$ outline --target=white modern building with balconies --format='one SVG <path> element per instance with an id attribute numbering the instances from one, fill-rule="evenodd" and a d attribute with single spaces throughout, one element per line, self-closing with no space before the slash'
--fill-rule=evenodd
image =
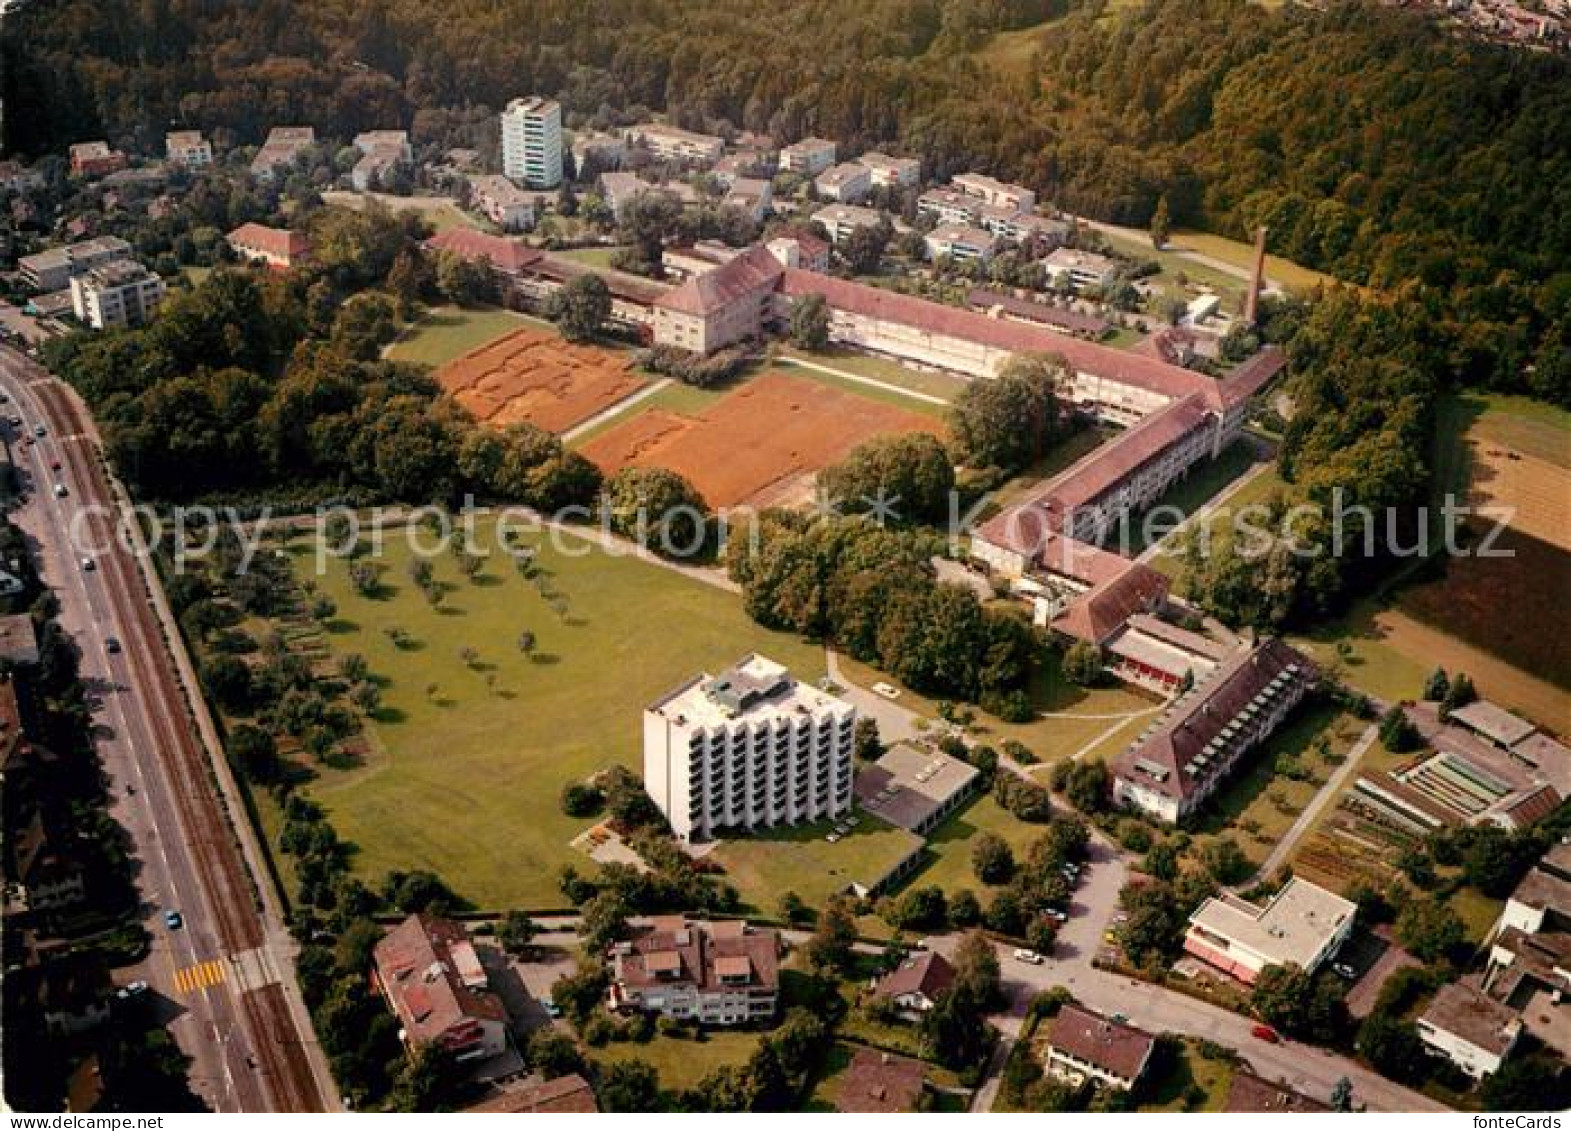
<path id="1" fill-rule="evenodd" d="M 512 100 L 501 116 L 502 130 L 503 172 L 510 179 L 536 189 L 552 189 L 560 185 L 563 175 L 563 149 L 561 108 L 559 103 L 537 96 Z"/>

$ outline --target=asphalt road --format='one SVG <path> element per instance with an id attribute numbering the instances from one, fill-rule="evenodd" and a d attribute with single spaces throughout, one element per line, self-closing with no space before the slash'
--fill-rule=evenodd
<path id="1" fill-rule="evenodd" d="M 78 645 L 112 797 L 111 811 L 133 838 L 145 926 L 153 939 L 150 957 L 121 980 L 145 979 L 152 987 L 151 1002 L 192 1061 L 192 1086 L 214 1110 L 230 1112 L 333 1110 L 338 1102 L 292 980 L 291 948 L 281 923 L 267 916 L 213 783 L 214 774 L 138 559 L 115 531 L 120 509 L 101 464 L 95 431 L 79 400 L 23 355 L 0 346 L 0 389 L 10 398 L 0 417 L 21 416 L 21 428 L 6 427 L 26 501 L 12 516 L 32 542 L 41 577 L 60 599 L 60 622 Z M 182 916 L 179 928 L 165 924 L 168 910 Z"/>

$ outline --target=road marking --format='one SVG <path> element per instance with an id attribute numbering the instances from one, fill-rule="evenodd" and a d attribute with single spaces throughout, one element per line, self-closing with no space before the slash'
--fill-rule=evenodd
<path id="1" fill-rule="evenodd" d="M 175 972 L 174 982 L 178 991 L 189 994 L 223 982 L 227 976 L 225 963 L 217 959 L 191 965 Z"/>

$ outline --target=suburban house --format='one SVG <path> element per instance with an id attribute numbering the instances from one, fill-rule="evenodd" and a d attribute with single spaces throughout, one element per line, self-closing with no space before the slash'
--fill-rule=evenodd
<path id="1" fill-rule="evenodd" d="M 59 911 L 80 904 L 86 897 L 86 874 L 81 864 L 69 855 L 62 838 L 50 833 L 40 812 L 35 812 L 30 822 L 13 837 L 9 847 L 15 876 L 25 893 L 27 910 L 41 912 Z"/>
<path id="2" fill-rule="evenodd" d="M 864 1047 L 857 1049 L 841 1077 L 835 1110 L 844 1113 L 894 1114 L 915 1112 L 924 1092 L 925 1068 L 923 1062 Z"/>
<path id="3" fill-rule="evenodd" d="M 780 170 L 794 172 L 806 177 L 815 177 L 835 164 L 837 149 L 835 141 L 810 136 L 783 148 L 779 151 L 778 164 Z"/>
<path id="4" fill-rule="evenodd" d="M 814 188 L 820 198 L 842 203 L 853 204 L 865 198 L 871 191 L 873 182 L 871 172 L 866 166 L 856 162 L 842 162 L 824 171 L 815 178 Z"/>
<path id="5" fill-rule="evenodd" d="M 70 279 L 74 314 L 79 320 L 97 330 L 139 326 L 148 322 L 165 297 L 166 289 L 162 279 L 140 263 L 128 259 L 111 261 Z"/>
<path id="6" fill-rule="evenodd" d="M 602 195 L 613 216 L 619 220 L 623 218 L 626 210 L 633 200 L 647 192 L 657 191 L 657 187 L 633 172 L 611 170 L 601 173 L 599 182 Z"/>
<path id="7" fill-rule="evenodd" d="M 900 1011 L 909 1015 L 918 1015 L 928 1013 L 952 987 L 955 977 L 955 969 L 940 953 L 924 950 L 914 953 L 879 980 L 873 992 L 875 997 L 892 1001 Z"/>
<path id="8" fill-rule="evenodd" d="M 1571 844 L 1562 843 L 1552 847 L 1518 884 L 1507 901 L 1496 931 L 1513 927 L 1528 934 L 1536 934 L 1551 931 L 1571 931 Z"/>
<path id="9" fill-rule="evenodd" d="M 470 176 L 468 183 L 472 207 L 505 232 L 525 231 L 533 227 L 537 220 L 536 199 L 534 195 L 519 188 L 505 177 L 497 175 Z"/>
<path id="10" fill-rule="evenodd" d="M 858 804 L 881 819 L 924 837 L 974 795 L 980 774 L 975 767 L 942 753 L 902 742 L 894 744 L 877 762 L 857 772 L 854 788 Z"/>
<path id="11" fill-rule="evenodd" d="M 1118 270 L 1117 262 L 1105 256 L 1082 250 L 1061 247 L 1052 251 L 1043 261 L 1043 265 L 1049 276 L 1055 283 L 1066 283 L 1077 290 L 1090 289 L 1105 290 L 1112 282 Z"/>
<path id="12" fill-rule="evenodd" d="M 227 244 L 243 259 L 263 263 L 273 268 L 288 269 L 301 261 L 309 253 L 309 243 L 305 234 L 286 229 L 274 228 L 255 223 L 246 223 L 232 231 L 226 237 Z"/>
<path id="13" fill-rule="evenodd" d="M 1053 1021 L 1046 1046 L 1045 1070 L 1048 1074 L 1076 1085 L 1087 1081 L 1127 1092 L 1139 1080 L 1150 1062 L 1156 1042 L 1153 1036 L 1128 1024 L 1112 1020 L 1076 1004 L 1065 1004 Z"/>
<path id="14" fill-rule="evenodd" d="M 991 232 L 965 224 L 941 223 L 924 237 L 925 248 L 930 259 L 946 257 L 959 262 L 990 259 L 997 247 L 998 240 Z"/>
<path id="15" fill-rule="evenodd" d="M 845 241 L 857 229 L 863 227 L 876 228 L 884 219 L 883 214 L 875 209 L 857 206 L 853 204 L 832 204 L 815 211 L 810 219 L 823 226 L 833 244 L 837 245 Z"/>
<path id="16" fill-rule="evenodd" d="M 68 150 L 70 170 L 73 176 L 90 177 L 100 177 L 127 168 L 128 160 L 124 152 L 111 148 L 107 142 L 100 140 L 70 145 Z"/>
<path id="17" fill-rule="evenodd" d="M 737 208 L 745 213 L 756 223 L 761 223 L 770 212 L 773 204 L 773 183 L 768 179 L 745 177 L 734 177 L 721 204 Z"/>
<path id="18" fill-rule="evenodd" d="M 166 133 L 166 161 L 171 164 L 181 166 L 191 171 L 212 165 L 213 155 L 211 145 L 202 135 L 200 131 L 186 130 Z"/>
<path id="19" fill-rule="evenodd" d="M 413 159 L 413 152 L 408 140 L 407 132 L 402 130 L 376 130 L 362 133 L 354 137 L 353 146 L 361 155 L 351 171 L 351 183 L 357 192 L 366 192 L 383 185 L 384 178 L 397 169 L 409 165 Z"/>
<path id="20" fill-rule="evenodd" d="M 104 236 L 98 238 L 48 250 L 20 258 L 19 265 L 22 279 L 29 286 L 40 292 L 54 292 L 66 289 L 72 277 L 116 260 L 129 258 L 132 251 L 131 245 L 120 237 Z"/>
<path id="21" fill-rule="evenodd" d="M 765 828 L 837 817 L 852 808 L 852 735 L 857 713 L 850 703 L 794 679 L 783 666 L 753 653 L 717 676 L 700 675 L 650 705 L 643 713 L 644 782 L 650 796 L 669 820 L 674 834 L 684 842 L 708 840 L 720 830 Z"/>
<path id="22" fill-rule="evenodd" d="M 1523 1023 L 1516 1011 L 1490 997 L 1469 979 L 1443 985 L 1416 1023 L 1420 1039 L 1433 1052 L 1445 1058 L 1473 1078 L 1480 1079 L 1498 1070 L 1517 1045 L 1523 1030 Z"/>
<path id="23" fill-rule="evenodd" d="M 4 982 L 8 1010 L 41 1019 L 46 1032 L 53 1037 L 66 1037 L 86 1032 L 104 1023 L 110 1016 L 113 985 L 108 967 L 101 951 L 87 950 L 55 956 L 7 973 Z"/>
<path id="24" fill-rule="evenodd" d="M 779 936 L 777 931 L 750 927 L 746 922 L 735 920 L 693 924 L 681 916 L 657 917 L 649 930 L 629 941 L 615 943 L 611 949 L 612 980 L 608 1001 L 612 1009 L 645 1011 L 679 1019 L 693 1019 L 707 1025 L 729 1026 L 768 1022 L 776 1016 L 779 992 Z"/>
<path id="25" fill-rule="evenodd" d="M 1216 792 L 1244 757 L 1274 732 L 1316 683 L 1317 671 L 1307 658 L 1276 638 L 1239 650 L 1172 703 L 1146 732 L 1121 753 L 1113 764 L 1115 801 L 1162 821 L 1177 824 L 1195 812 Z"/>
<path id="26" fill-rule="evenodd" d="M 37 664 L 40 658 L 36 629 L 32 617 L 26 613 L 0 615 L 0 661 L 14 668 Z"/>
<path id="27" fill-rule="evenodd" d="M 1039 240 L 1051 243 L 1060 243 L 1068 236 L 1069 226 L 1063 221 L 1040 216 L 1033 213 L 988 205 L 984 205 L 975 211 L 975 224 L 1001 238 L 1019 243 L 1029 240 Z"/>
<path id="28" fill-rule="evenodd" d="M 1234 1073 L 1223 1110 L 1229 1113 L 1269 1114 L 1282 1113 L 1323 1113 L 1332 1111 L 1330 1106 L 1292 1089 L 1285 1084 L 1271 1082 L 1240 1066 Z"/>
<path id="29" fill-rule="evenodd" d="M 657 160 L 689 164 L 711 165 L 720 158 L 724 150 L 724 141 L 720 137 L 693 132 L 661 123 L 646 123 L 628 128 L 623 135 L 629 145 L 642 148 Z"/>
<path id="30" fill-rule="evenodd" d="M 302 127 L 273 127 L 254 156 L 250 168 L 250 173 L 253 178 L 265 183 L 272 181 L 281 167 L 292 165 L 298 155 L 315 143 L 314 129 L 308 126 Z"/>
<path id="31" fill-rule="evenodd" d="M 1571 920 L 1571 844 L 1555 844 L 1514 889 L 1491 936 L 1487 963 L 1480 986 L 1488 996 L 1518 1013 L 1528 1033 L 1564 1058 L 1571 1058 Z"/>
<path id="32" fill-rule="evenodd" d="M 879 187 L 902 188 L 914 186 L 920 181 L 920 162 L 913 158 L 894 157 L 876 151 L 863 154 L 857 161 L 869 171 L 872 184 Z"/>
<path id="33" fill-rule="evenodd" d="M 1002 182 L 986 175 L 975 173 L 965 173 L 952 177 L 950 183 L 953 188 L 967 195 L 979 198 L 991 207 L 1006 209 L 1016 212 L 1031 212 L 1036 206 L 1036 197 L 1033 191 L 1018 185 Z"/>
<path id="34" fill-rule="evenodd" d="M 457 923 L 426 914 L 415 914 L 390 931 L 377 944 L 373 953 L 373 985 L 385 998 L 400 1022 L 400 1039 L 411 1048 L 435 1042 L 447 1049 L 458 1062 L 485 1060 L 502 1054 L 507 1049 L 507 1014 L 500 998 L 490 990 L 487 974 L 465 928 Z"/>
<path id="35" fill-rule="evenodd" d="M 1332 958 L 1351 932 L 1357 909 L 1355 903 L 1296 876 L 1262 907 L 1228 892 L 1206 899 L 1192 915 L 1184 939 L 1184 951 L 1251 986 L 1266 967 L 1294 965 L 1312 974 Z"/>
<path id="36" fill-rule="evenodd" d="M 580 1074 L 575 1073 L 535 1084 L 505 1089 L 465 1109 L 465 1113 L 492 1114 L 594 1114 L 599 1112 L 598 1102 L 591 1086 Z"/>

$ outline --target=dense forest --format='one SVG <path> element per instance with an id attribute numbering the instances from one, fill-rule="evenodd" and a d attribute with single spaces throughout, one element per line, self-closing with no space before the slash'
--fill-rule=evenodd
<path id="1" fill-rule="evenodd" d="M 1445 379 L 1519 389 L 1566 401 L 1571 332 L 1571 62 L 1448 38 L 1421 16 L 1357 4 L 1269 11 L 1234 0 L 1157 0 L 1115 16 L 1065 0 L 806 0 L 766 6 L 739 0 L 458 0 L 435 9 L 419 0 L 40 0 L 5 20 L 3 76 L 9 148 L 33 155 L 98 135 L 156 154 L 171 122 L 220 132 L 220 140 L 254 144 L 272 123 L 303 122 L 341 139 L 367 127 L 403 124 L 429 149 L 489 137 L 495 108 L 522 91 L 557 93 L 574 124 L 611 125 L 658 109 L 689 127 L 763 130 L 785 141 L 816 131 L 855 149 L 886 144 L 921 155 L 935 177 L 974 165 L 1028 183 L 1057 205 L 1110 221 L 1145 224 L 1164 195 L 1174 220 L 1239 236 L 1264 221 L 1279 252 L 1357 283 L 1406 292 L 1430 308 L 1448 342 Z"/>

